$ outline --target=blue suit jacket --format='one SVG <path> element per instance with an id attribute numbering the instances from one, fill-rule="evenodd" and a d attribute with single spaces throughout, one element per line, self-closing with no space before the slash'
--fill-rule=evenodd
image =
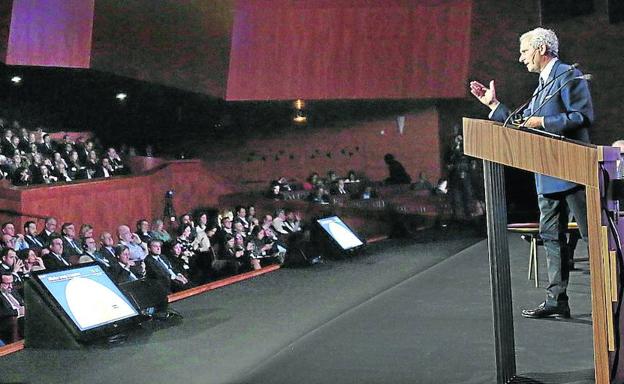
<path id="1" fill-rule="evenodd" d="M 589 142 L 589 128 L 593 122 L 594 116 L 592 101 L 587 80 L 571 80 L 559 93 L 555 93 L 557 89 L 570 79 L 583 74 L 575 69 L 562 76 L 549 85 L 539 96 L 535 98 L 523 112 L 525 118 L 530 116 L 539 106 L 541 101 L 553 96 L 535 116 L 544 116 L 545 131 L 583 142 Z M 536 173 L 536 186 L 538 195 L 565 191 L 577 186 L 577 184 Z M 491 119 L 504 122 L 511 112 L 507 107 L 501 104 L 492 114 Z M 570 66 L 558 60 L 554 65 L 547 82 L 556 76 L 568 70 Z"/>

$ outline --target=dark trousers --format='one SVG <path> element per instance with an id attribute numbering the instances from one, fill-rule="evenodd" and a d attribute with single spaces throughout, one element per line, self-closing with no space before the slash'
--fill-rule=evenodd
<path id="1" fill-rule="evenodd" d="M 582 238 L 587 242 L 587 218 L 585 192 L 584 188 L 580 186 L 566 191 L 538 196 L 538 203 L 540 211 L 540 236 L 543 241 L 547 259 L 548 282 L 546 305 L 551 306 L 567 303 L 568 299 L 566 291 L 569 277 L 570 252 L 567 246 L 566 236 L 569 213 L 573 215 L 577 221 Z"/>

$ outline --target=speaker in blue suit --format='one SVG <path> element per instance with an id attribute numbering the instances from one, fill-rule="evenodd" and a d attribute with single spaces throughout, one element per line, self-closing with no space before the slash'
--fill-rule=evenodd
<path id="1" fill-rule="evenodd" d="M 583 142 L 589 142 L 589 131 L 594 119 L 592 100 L 587 81 L 581 78 L 581 72 L 558 59 L 559 42 L 556 35 L 553 31 L 541 28 L 537 28 L 520 36 L 520 54 L 519 61 L 531 72 L 539 74 L 539 83 L 528 106 L 522 111 L 523 119 L 523 126 L 542 130 Z M 547 258 L 548 280 L 546 300 L 535 308 L 523 310 L 522 315 L 529 318 L 558 317 L 570 318 L 567 289 L 572 260 L 570 251 L 566 246 L 566 235 L 569 212 L 573 215 L 578 223 L 581 236 L 587 241 L 587 219 L 584 187 L 574 183 L 536 173 L 535 177 L 540 213 L 540 235 L 544 242 Z M 470 83 L 471 93 L 482 103 L 491 109 L 489 117 L 494 120 L 504 122 L 512 112 L 496 98 L 495 83 L 491 81 L 488 88 L 475 80 Z"/>

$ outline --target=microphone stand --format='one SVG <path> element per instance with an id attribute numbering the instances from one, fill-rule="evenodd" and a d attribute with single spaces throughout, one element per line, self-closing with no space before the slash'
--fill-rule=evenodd
<path id="1" fill-rule="evenodd" d="M 579 65 L 578 63 L 574 63 L 565 71 L 554 77 L 543 85 L 543 86 L 539 91 L 534 93 L 527 101 L 522 104 L 511 113 L 503 123 L 503 127 L 507 127 L 507 125 L 510 121 L 517 113 L 528 105 L 534 98 L 540 94 L 551 84 L 560 77 L 577 68 Z"/>
<path id="2" fill-rule="evenodd" d="M 533 117 L 547 104 L 553 99 L 555 95 L 559 93 L 566 85 L 572 81 L 577 80 L 591 80 L 591 74 L 587 74 L 585 75 L 579 76 L 569 79 L 556 89 L 556 91 L 550 95 L 548 95 L 539 107 L 534 111 L 531 114 L 518 128 L 526 128 L 525 124 L 529 119 Z M 555 135 L 558 136 L 560 135 Z"/>

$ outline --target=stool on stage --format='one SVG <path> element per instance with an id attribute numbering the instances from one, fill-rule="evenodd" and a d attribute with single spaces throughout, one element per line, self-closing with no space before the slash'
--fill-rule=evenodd
<path id="1" fill-rule="evenodd" d="M 539 236 L 539 223 L 514 223 L 507 226 L 508 231 L 521 234 L 521 238 L 522 238 L 530 243 L 528 270 L 528 275 L 527 277 L 530 281 L 532 274 L 535 282 L 535 287 L 539 287 L 538 278 L 538 262 L 537 258 L 538 252 L 538 246 L 543 245 L 543 241 Z M 568 222 L 568 232 L 578 230 L 578 224 L 575 222 Z"/>

